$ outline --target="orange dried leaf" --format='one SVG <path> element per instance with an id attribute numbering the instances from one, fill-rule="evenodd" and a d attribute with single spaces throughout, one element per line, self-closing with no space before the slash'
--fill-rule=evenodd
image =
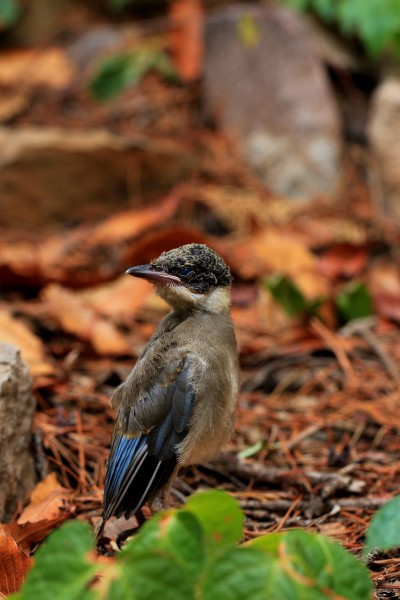
<path id="1" fill-rule="evenodd" d="M 174 0 L 170 3 L 169 14 L 172 24 L 172 29 L 170 33 L 170 47 L 172 56 L 179 75 L 183 81 L 192 81 L 198 79 L 201 74 L 203 63 L 203 41 L 204 9 L 201 0 Z"/>
<path id="2" fill-rule="evenodd" d="M 10 534 L 0 529 L 0 594 L 7 596 L 18 591 L 21 586 L 28 571 L 33 563 L 33 559 L 28 556 L 17 544 Z"/>
<path id="3" fill-rule="evenodd" d="M 142 308 L 147 298 L 152 292 L 152 288 L 149 283 L 143 280 L 131 277 L 127 275 L 123 275 L 114 281 L 110 283 L 102 285 L 89 289 L 81 291 L 79 295 L 87 304 L 99 313 L 117 321 L 133 315 Z"/>
<path id="4" fill-rule="evenodd" d="M 35 544 L 41 541 L 57 526 L 71 515 L 73 507 L 70 507 L 59 514 L 59 516 L 50 520 L 46 519 L 34 522 L 27 522 L 22 524 L 16 523 L 4 524 L 0 524 L 0 532 L 4 532 L 12 536 L 15 541 L 24 551 L 29 552 Z"/>
<path id="5" fill-rule="evenodd" d="M 243 242 L 236 244 L 224 253 L 227 259 L 237 272 L 244 277 L 258 277 L 278 272 L 289 276 L 300 289 L 307 299 L 312 299 L 328 295 L 329 289 L 328 281 L 318 271 L 316 259 L 304 244 L 280 233 L 272 228 L 268 228 L 250 238 L 246 238 Z"/>
<path id="6" fill-rule="evenodd" d="M 73 64 L 62 49 L 58 48 L 48 48 L 40 50 L 34 49 L 29 49 L 10 51 L 2 53 L 0 57 L 0 84 L 7 86 L 18 86 L 23 84 L 25 88 L 30 88 L 38 86 L 44 86 L 62 90 L 72 82 L 75 72 Z"/>
<path id="7" fill-rule="evenodd" d="M 124 337 L 112 323 L 101 316 L 91 307 L 77 294 L 57 284 L 51 284 L 44 289 L 42 293 L 42 297 L 47 304 L 48 309 L 53 318 L 57 321 L 63 330 L 74 335 L 83 340 L 90 342 L 96 352 L 101 355 L 125 355 L 130 354 L 130 349 Z"/>
<path id="8" fill-rule="evenodd" d="M 14 344 L 20 349 L 22 357 L 28 364 L 32 377 L 36 377 L 53 375 L 55 370 L 52 364 L 47 360 L 43 346 L 40 340 L 32 332 L 23 321 L 12 316 L 13 315 L 4 307 L 0 309 L 0 340 Z"/>
<path id="9" fill-rule="evenodd" d="M 48 239 L 39 247 L 39 255 L 40 271 L 44 280 L 51 281 L 66 282 L 70 285 L 87 286 L 96 283 L 109 280 L 121 273 L 126 265 L 127 246 L 136 242 L 137 238 L 145 232 L 165 224 L 175 213 L 178 203 L 178 197 L 172 194 L 159 203 L 142 209 L 122 212 L 110 217 L 91 227 L 87 225 L 76 228 L 70 233 L 62 236 L 58 235 Z"/>
<path id="10" fill-rule="evenodd" d="M 52 520 L 58 518 L 65 507 L 71 499 L 72 492 L 59 484 L 55 473 L 50 473 L 43 481 L 39 482 L 32 492 L 29 505 L 24 510 L 18 519 L 18 524 L 23 524 L 29 522 L 35 522 L 47 520 Z"/>

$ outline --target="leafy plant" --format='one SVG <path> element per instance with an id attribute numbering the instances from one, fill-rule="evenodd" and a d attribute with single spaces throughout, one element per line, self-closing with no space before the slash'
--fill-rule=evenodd
<path id="1" fill-rule="evenodd" d="M 351 282 L 342 289 L 340 293 L 336 297 L 335 301 L 341 315 L 345 321 L 349 321 L 355 319 L 365 318 L 371 315 L 373 311 L 372 299 L 367 287 L 364 283 L 356 282 Z"/>
<path id="2" fill-rule="evenodd" d="M 283 275 L 275 275 L 266 281 L 266 286 L 275 299 L 289 316 L 295 316 L 301 314 L 318 315 L 318 310 L 324 300 L 321 297 L 311 301 L 307 299 L 297 285 L 289 278 Z M 337 294 L 334 300 L 340 316 L 345 322 L 355 319 L 365 318 L 373 314 L 373 308 L 372 299 L 367 287 L 363 282 L 350 282 Z"/>
<path id="3" fill-rule="evenodd" d="M 320 535 L 297 531 L 262 536 L 250 542 L 237 545 L 243 534 L 243 514 L 235 500 L 224 492 L 212 491 L 194 495 L 182 509 L 168 511 L 154 516 L 111 562 L 99 564 L 96 560 L 90 531 L 86 524 L 77 521 L 68 523 L 52 534 L 37 552 L 34 566 L 28 575 L 21 591 L 12 599 L 25 600 L 29 599 L 108 600 L 151 600 L 161 597 L 165 600 L 321 600 L 328 597 L 338 597 L 351 600 L 368 600 L 372 588 L 366 567 L 337 543 Z"/>
<path id="4" fill-rule="evenodd" d="M 17 0 L 0 0 L 0 29 L 5 29 L 10 27 L 16 23 L 20 16 L 21 10 Z"/>
<path id="5" fill-rule="evenodd" d="M 366 538 L 365 553 L 375 549 L 388 549 L 400 547 L 400 496 L 397 496 L 376 512 L 368 529 Z"/>
<path id="6" fill-rule="evenodd" d="M 90 90 L 94 97 L 100 101 L 104 101 L 112 99 L 124 90 L 131 86 L 137 85 L 146 74 L 150 71 L 154 71 L 166 78 L 174 78 L 174 70 L 171 62 L 165 52 L 158 49 L 145 47 L 141 47 L 132 52 L 110 57 L 102 61 L 94 75 L 90 85 Z"/>
<path id="7" fill-rule="evenodd" d="M 371 55 L 376 56 L 385 50 L 390 49 L 398 54 L 400 50 L 400 14 L 398 0 L 305 0 L 285 0 L 286 4 L 301 11 L 310 11 L 316 14 L 324 21 L 337 24 L 344 34 L 357 36 Z"/>
<path id="8" fill-rule="evenodd" d="M 266 281 L 266 286 L 275 299 L 289 316 L 295 316 L 302 313 L 315 314 L 322 302 L 322 299 L 318 299 L 311 301 L 307 299 L 297 285 L 287 276 L 278 274 L 271 277 Z"/>

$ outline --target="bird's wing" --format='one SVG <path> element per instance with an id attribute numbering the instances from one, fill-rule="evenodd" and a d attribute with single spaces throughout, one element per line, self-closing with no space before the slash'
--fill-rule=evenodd
<path id="1" fill-rule="evenodd" d="M 177 464 L 177 446 L 186 436 L 195 398 L 192 382 L 192 373 L 193 363 L 188 355 L 169 362 L 168 367 L 157 374 L 144 396 L 130 408 L 125 401 L 121 406 L 118 422 L 122 424 L 116 431 L 113 436 L 107 470 L 105 485 L 103 520 L 107 519 L 114 514 L 128 516 L 137 512 L 150 496 L 167 483 Z"/>

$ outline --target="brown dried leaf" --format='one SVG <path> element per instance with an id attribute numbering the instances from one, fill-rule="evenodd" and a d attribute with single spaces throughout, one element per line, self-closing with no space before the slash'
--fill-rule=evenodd
<path id="1" fill-rule="evenodd" d="M 59 483 L 57 479 L 56 473 L 51 473 L 43 480 L 37 484 L 31 494 L 30 503 L 24 510 L 18 519 L 18 524 L 30 523 L 48 520 L 49 521 L 57 519 L 64 510 L 66 505 L 70 502 L 72 491 L 62 487 Z"/>
<path id="2" fill-rule="evenodd" d="M 83 340 L 90 342 L 96 352 L 101 355 L 128 355 L 132 352 L 124 337 L 114 325 L 114 324 L 101 316 L 77 294 L 57 284 L 51 284 L 42 291 L 42 297 L 47 304 L 48 309 L 53 318 L 57 321 L 63 330 L 74 335 Z"/>
<path id="3" fill-rule="evenodd" d="M 64 510 L 59 516 L 51 520 L 45 519 L 40 521 L 23 523 L 23 524 L 16 523 L 0 524 L 0 532 L 4 531 L 5 533 L 9 534 L 24 551 L 29 552 L 35 544 L 41 541 L 57 526 L 71 515 L 72 510 Z"/>
<path id="4" fill-rule="evenodd" d="M 0 307 L 0 340 L 14 344 L 21 350 L 21 354 L 23 358 L 28 364 L 32 377 L 50 376 L 54 374 L 55 370 L 52 364 L 47 360 L 43 346 L 39 338 L 37 338 L 23 321 L 14 317 L 5 307 Z"/>
<path id="5" fill-rule="evenodd" d="M 0 85 L 11 86 L 21 86 L 21 84 L 26 88 L 30 88 L 40 86 L 50 87 L 56 89 L 63 89 L 71 83 L 73 79 L 75 70 L 73 65 L 61 48 L 47 48 L 42 50 L 32 49 L 25 49 L 5 52 L 0 55 Z"/>
<path id="6" fill-rule="evenodd" d="M 28 571 L 33 563 L 33 559 L 28 556 L 17 544 L 10 534 L 0 528 L 0 594 L 7 596 L 18 591 L 21 586 Z"/>
<path id="7" fill-rule="evenodd" d="M 152 292 L 152 288 L 149 283 L 143 280 L 131 277 L 127 275 L 124 275 L 112 282 L 79 292 L 79 297 L 92 308 L 99 313 L 117 321 L 133 315 L 142 308 L 147 298 Z"/>
<path id="8" fill-rule="evenodd" d="M 171 194 L 161 202 L 141 209 L 122 212 L 110 217 L 91 227 L 86 225 L 74 229 L 70 234 L 62 236 L 58 235 L 46 240 L 40 248 L 40 270 L 44 280 L 66 283 L 71 286 L 87 286 L 109 280 L 120 274 L 127 266 L 126 262 L 130 244 L 136 243 L 137 238 L 142 234 L 158 226 L 164 225 L 175 213 L 178 203 L 178 197 Z"/>
<path id="9" fill-rule="evenodd" d="M 236 272 L 246 278 L 254 278 L 278 272 L 289 276 L 298 286 L 308 299 L 313 299 L 329 295 L 329 285 L 326 279 L 318 272 L 316 259 L 306 246 L 298 241 L 286 236 L 272 228 L 268 228 L 230 248 L 222 249 L 223 253 Z"/>
<path id="10" fill-rule="evenodd" d="M 357 276 L 366 267 L 368 258 L 367 249 L 365 245 L 361 246 L 353 245 L 346 242 L 341 244 L 337 244 L 332 247 L 320 257 L 318 265 L 319 271 L 324 275 L 331 280 L 344 276 L 349 278 Z"/>

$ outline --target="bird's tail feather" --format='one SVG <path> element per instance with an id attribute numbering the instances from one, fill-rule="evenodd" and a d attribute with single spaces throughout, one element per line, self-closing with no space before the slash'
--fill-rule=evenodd
<path id="1" fill-rule="evenodd" d="M 136 513 L 155 492 L 166 484 L 177 464 L 175 456 L 165 461 L 160 461 L 154 456 L 148 456 L 147 435 L 142 435 L 138 438 L 128 438 L 116 434 L 112 445 L 105 484 L 103 521 L 105 521 L 114 514 L 118 517 L 124 514 L 126 518 Z"/>

